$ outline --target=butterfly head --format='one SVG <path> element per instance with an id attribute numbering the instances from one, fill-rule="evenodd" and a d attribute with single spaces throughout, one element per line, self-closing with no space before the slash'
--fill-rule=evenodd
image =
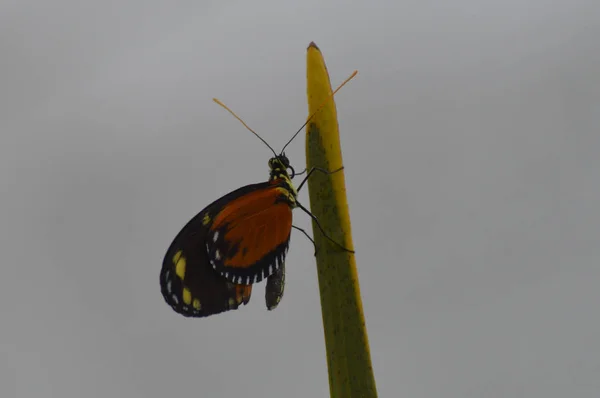
<path id="1" fill-rule="evenodd" d="M 289 179 L 293 179 L 295 175 L 295 170 L 290 164 L 289 160 L 285 154 L 283 153 L 279 155 L 271 158 L 268 163 L 271 179 L 282 178 Z"/>

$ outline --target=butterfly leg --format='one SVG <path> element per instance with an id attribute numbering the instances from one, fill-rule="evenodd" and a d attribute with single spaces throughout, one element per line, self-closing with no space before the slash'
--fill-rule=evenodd
<path id="1" fill-rule="evenodd" d="M 340 171 L 344 169 L 344 166 L 341 167 L 333 171 L 329 171 L 322 168 L 316 167 L 312 167 L 310 171 L 309 171 L 307 175 L 299 185 L 297 189 L 298 193 L 302 187 L 314 171 L 318 171 L 328 175 L 333 174 Z M 298 173 L 301 174 L 303 173 L 307 170 L 305 169 L 302 173 Z"/>
<path id="2" fill-rule="evenodd" d="M 313 245 L 315 250 L 314 255 L 316 256 L 318 250 L 315 242 L 308 234 L 305 230 L 294 225 L 292 225 L 292 229 L 293 228 L 300 231 L 301 232 L 311 241 Z"/>
<path id="3" fill-rule="evenodd" d="M 317 226 L 325 238 L 329 240 L 336 245 L 346 252 L 355 253 L 353 250 L 348 249 L 342 245 L 331 238 L 324 230 L 320 224 L 316 216 L 314 215 L 300 203 L 296 200 L 296 205 L 300 208 L 312 218 L 315 222 Z"/>

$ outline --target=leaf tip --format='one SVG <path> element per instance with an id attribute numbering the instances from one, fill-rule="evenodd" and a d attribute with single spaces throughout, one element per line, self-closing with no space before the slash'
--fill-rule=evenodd
<path id="1" fill-rule="evenodd" d="M 319 51 L 320 51 L 319 47 L 312 41 L 311 41 L 307 48 L 307 50 L 311 48 L 313 48 Z"/>

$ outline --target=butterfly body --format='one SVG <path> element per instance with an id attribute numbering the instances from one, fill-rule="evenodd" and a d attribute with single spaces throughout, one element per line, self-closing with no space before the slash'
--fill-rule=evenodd
<path id="1" fill-rule="evenodd" d="M 222 197 L 206 207 L 186 224 L 173 241 L 164 258 L 160 276 L 161 292 L 166 302 L 177 312 L 188 317 L 203 317 L 235 309 L 249 302 L 253 284 L 267 278 L 265 299 L 268 310 L 275 308 L 283 296 L 285 273 L 284 266 L 292 228 L 292 211 L 296 206 L 297 192 L 291 180 L 295 174 L 284 154 L 269 159 L 270 177 L 268 181 L 242 187 Z M 292 172 L 292 176 L 287 172 L 289 168 Z"/>

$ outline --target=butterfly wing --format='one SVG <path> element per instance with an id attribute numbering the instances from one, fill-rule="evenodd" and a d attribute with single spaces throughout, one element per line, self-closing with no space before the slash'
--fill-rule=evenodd
<path id="1" fill-rule="evenodd" d="M 264 184 L 250 192 L 239 196 L 222 206 L 216 214 L 211 218 L 206 247 L 210 263 L 214 269 L 230 281 L 235 283 L 252 284 L 258 282 L 272 274 L 283 266 L 288 249 L 291 232 L 293 201 L 290 197 L 291 193 L 284 187 L 278 185 L 276 180 Z"/>
<path id="2" fill-rule="evenodd" d="M 277 306 L 283 293 L 284 271 L 283 267 L 291 230 L 291 208 L 286 198 L 287 193 L 271 181 L 242 187 L 228 194 L 209 205 L 186 224 L 173 241 L 164 258 L 160 276 L 161 292 L 166 302 L 177 312 L 187 317 L 203 317 L 235 309 L 249 302 L 252 289 L 251 283 L 234 283 L 234 280 L 241 282 L 240 276 L 253 283 L 273 274 L 267 283 L 267 308 L 272 309 Z M 215 271 L 215 264 L 226 266 L 228 259 L 243 259 L 234 263 L 242 273 L 223 276 L 227 271 Z M 267 238 L 257 245 L 257 233 L 264 233 Z M 248 278 L 260 270 L 260 278 Z"/>
<path id="3" fill-rule="evenodd" d="M 211 267 L 206 249 L 206 241 L 209 230 L 211 214 L 216 214 L 224 204 L 236 197 L 252 191 L 256 185 L 263 184 L 256 184 L 241 188 L 221 198 L 208 206 L 187 223 L 173 241 L 164 258 L 160 276 L 161 292 L 166 302 L 177 312 L 187 317 L 204 317 L 230 310 L 237 309 L 240 305 L 249 303 L 252 286 L 231 283 L 221 276 Z"/>

